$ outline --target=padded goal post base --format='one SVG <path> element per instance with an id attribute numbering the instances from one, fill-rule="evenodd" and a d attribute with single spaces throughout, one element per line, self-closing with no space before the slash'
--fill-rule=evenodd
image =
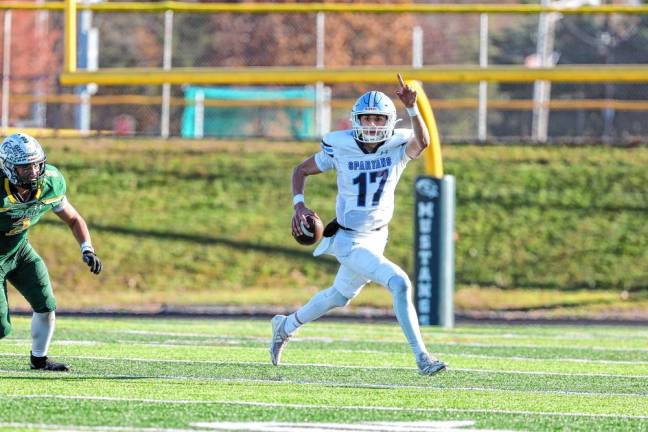
<path id="1" fill-rule="evenodd" d="M 455 207 L 455 180 L 453 176 L 447 175 L 440 178 L 419 175 L 415 183 L 415 281 L 415 305 L 421 325 L 438 325 L 448 328 L 454 327 L 454 309 L 453 305 L 454 283 L 454 229 Z"/>

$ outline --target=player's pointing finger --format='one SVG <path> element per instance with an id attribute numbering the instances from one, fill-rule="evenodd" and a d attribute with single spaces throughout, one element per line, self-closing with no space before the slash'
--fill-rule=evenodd
<path id="1" fill-rule="evenodd" d="M 406 85 L 400 73 L 397 73 L 397 76 L 401 87 L 405 87 Z"/>

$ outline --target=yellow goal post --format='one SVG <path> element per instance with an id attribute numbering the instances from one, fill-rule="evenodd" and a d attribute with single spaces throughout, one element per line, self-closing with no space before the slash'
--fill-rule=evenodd
<path id="1" fill-rule="evenodd" d="M 420 82 L 412 80 L 408 80 L 405 82 L 417 92 L 417 105 L 419 112 L 422 117 L 430 135 L 430 144 L 427 150 L 424 154 L 426 170 L 427 175 L 438 178 L 442 178 L 444 174 L 441 150 L 440 137 L 435 118 L 428 98 Z"/>

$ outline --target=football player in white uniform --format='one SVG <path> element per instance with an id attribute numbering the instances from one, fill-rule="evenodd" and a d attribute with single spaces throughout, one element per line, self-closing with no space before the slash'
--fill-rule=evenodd
<path id="1" fill-rule="evenodd" d="M 388 235 L 387 226 L 393 215 L 395 187 L 408 162 L 419 157 L 429 144 L 429 133 L 416 107 L 417 93 L 398 75 L 400 87 L 396 92 L 411 118 L 412 129 L 396 129 L 396 108 L 389 97 L 378 91 L 367 92 L 356 101 L 351 113 L 352 129 L 332 132 L 325 135 L 321 143 L 322 150 L 295 167 L 292 178 L 293 203 L 295 211 L 292 221 L 292 232 L 297 235 L 302 234 L 301 225 L 312 212 L 305 206 L 303 193 L 307 176 L 319 174 L 332 169 L 336 169 L 338 190 L 336 208 L 336 219 L 327 226 L 322 240 L 314 252 L 315 257 L 327 253 L 335 256 L 341 264 L 332 286 L 318 293 L 307 303 L 289 316 L 279 315 L 272 318 L 271 362 L 277 366 L 280 362 L 281 354 L 289 339 L 299 327 L 320 317 L 333 308 L 346 306 L 368 282 L 373 281 L 385 286 L 392 295 L 395 314 L 414 354 L 419 371 L 423 374 L 432 375 L 446 368 L 446 364 L 429 355 L 422 339 L 412 298 L 412 285 L 407 273 L 383 255 Z"/>

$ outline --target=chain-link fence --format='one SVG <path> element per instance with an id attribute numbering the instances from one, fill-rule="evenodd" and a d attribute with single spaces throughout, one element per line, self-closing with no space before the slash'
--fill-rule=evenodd
<path id="1" fill-rule="evenodd" d="M 323 67 L 413 65 L 423 67 L 443 65 L 502 65 L 551 66 L 555 64 L 648 64 L 648 18 L 644 15 L 551 15 L 551 23 L 543 28 L 538 15 L 514 15 L 391 13 L 308 13 L 114 13 L 79 10 L 78 68 L 152 67 L 186 67 L 319 66 Z M 84 130 L 130 135 L 181 136 L 186 110 L 195 109 L 197 101 L 187 95 L 188 86 L 168 86 L 168 99 L 162 86 L 61 86 L 57 80 L 63 64 L 63 11 L 4 10 L 2 22 L 2 126 Z M 445 141 L 460 140 L 537 140 L 540 111 L 547 117 L 545 132 L 549 140 L 624 142 L 639 141 L 648 134 L 648 88 L 639 84 L 547 84 L 539 94 L 537 84 L 475 84 L 424 84 Z M 270 138 L 315 138 L 322 130 L 316 127 L 307 134 L 296 135 L 293 128 L 275 125 L 281 116 L 285 121 L 287 104 L 301 117 L 305 112 L 316 117 L 315 101 L 307 98 L 272 105 L 262 99 L 248 98 L 245 102 L 205 98 L 203 109 L 222 107 L 258 126 L 239 128 L 241 137 L 259 135 Z M 348 112 L 356 96 L 372 87 L 392 95 L 397 83 L 393 85 L 343 84 L 328 85 L 331 100 L 326 102 L 325 129 L 348 126 Z"/>

